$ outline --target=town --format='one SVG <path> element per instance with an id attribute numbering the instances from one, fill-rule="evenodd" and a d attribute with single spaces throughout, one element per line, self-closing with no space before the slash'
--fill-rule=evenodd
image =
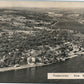
<path id="1" fill-rule="evenodd" d="M 78 56 L 84 55 L 84 36 L 83 25 L 82 14 L 77 13 L 73 13 L 69 14 L 67 12 L 63 13 L 59 13 L 59 11 L 55 12 L 51 12 L 50 10 L 37 12 L 38 11 L 24 10 L 20 10 L 16 9 L 11 11 L 11 9 L 3 9 L 5 10 L 0 10 L 0 68 L 13 67 L 19 67 L 23 65 L 28 65 L 37 64 L 41 65 L 42 64 L 51 64 L 59 62 L 63 62 L 71 58 Z M 78 22 L 74 20 L 75 17 L 75 19 L 79 18 Z M 78 26 L 80 26 L 80 31 L 78 30 Z M 77 23 L 77 27 L 76 25 Z"/>

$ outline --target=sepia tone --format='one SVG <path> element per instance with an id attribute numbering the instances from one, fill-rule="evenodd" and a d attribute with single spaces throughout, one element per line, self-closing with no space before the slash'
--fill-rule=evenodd
<path id="1" fill-rule="evenodd" d="M 63 80 L 51 79 L 53 80 L 48 79 L 47 74 L 50 73 L 83 73 L 84 71 L 84 67 L 83 69 L 84 63 L 84 14 L 84 2 L 44 2 L 38 1 L 40 2 L 24 1 L 0 1 L 0 82 L 5 82 L 10 83 L 14 82 L 15 83 L 61 83 L 71 83 L 76 84 L 79 80 L 71 80 L 73 81 L 67 80 Z M 80 84 L 81 84 L 81 80 L 80 80 Z"/>

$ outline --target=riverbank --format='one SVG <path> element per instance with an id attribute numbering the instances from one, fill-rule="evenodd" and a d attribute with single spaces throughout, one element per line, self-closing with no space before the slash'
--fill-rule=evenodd
<path id="1" fill-rule="evenodd" d="M 33 67 L 44 66 L 52 64 L 52 63 L 45 64 L 43 63 L 38 63 L 36 64 L 30 64 L 22 65 L 18 67 L 13 67 L 15 66 L 12 67 L 0 68 L 0 72 L 2 72 L 14 70 L 18 70 L 28 68 Z M 64 58 L 65 60 L 64 61 L 68 59 L 70 59 L 78 56 L 79 55 L 75 55 L 73 56 L 66 57 Z"/>
<path id="2" fill-rule="evenodd" d="M 30 64 L 22 65 L 18 67 L 12 67 L 0 68 L 0 72 L 2 72 L 14 70 L 18 70 L 28 68 L 33 67 L 42 66 L 51 65 L 49 64 L 37 63 L 39 64 Z"/>

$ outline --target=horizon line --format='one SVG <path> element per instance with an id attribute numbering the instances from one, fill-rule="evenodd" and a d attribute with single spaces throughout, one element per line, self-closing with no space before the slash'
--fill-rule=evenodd
<path id="1" fill-rule="evenodd" d="M 67 8 L 65 7 L 72 8 L 84 8 L 84 2 L 70 2 L 72 1 L 68 2 L 67 1 L 65 2 L 61 1 L 63 2 L 59 1 L 54 1 L 56 2 L 50 1 L 45 1 L 47 2 L 41 1 L 0 1 L 0 8 L 3 7 L 30 7 L 43 8 Z"/>

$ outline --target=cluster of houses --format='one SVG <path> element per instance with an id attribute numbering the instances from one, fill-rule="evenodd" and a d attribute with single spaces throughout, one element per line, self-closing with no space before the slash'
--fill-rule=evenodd
<path id="1" fill-rule="evenodd" d="M 56 63 L 58 60 L 58 62 L 61 61 L 65 61 L 66 59 L 67 58 L 73 56 L 74 58 L 75 55 L 84 54 L 84 48 L 81 48 L 83 47 L 76 45 L 78 44 L 74 44 L 70 42 L 65 42 L 65 43 L 61 45 L 57 45 L 54 47 L 52 47 L 48 45 L 43 46 L 39 46 L 39 49 L 35 50 L 36 49 L 31 49 L 26 52 L 27 53 L 21 53 L 24 55 L 21 57 L 19 58 L 21 59 L 17 58 L 19 60 L 15 60 L 17 59 L 15 57 L 14 62 L 17 61 L 16 64 L 12 66 L 16 67 L 20 66 L 22 62 L 26 62 L 22 64 L 35 64 L 40 63 L 45 64 Z M 4 62 L 6 61 L 6 57 L 4 55 L 3 58 L 0 58 L 0 67 L 4 67 L 5 63 Z M 9 55 L 11 54 L 10 52 Z M 11 64 L 10 65 L 11 67 Z"/>
<path id="2" fill-rule="evenodd" d="M 68 42 L 65 42 L 67 43 L 63 43 L 65 44 L 61 46 L 59 45 L 58 45 L 55 47 L 50 47 L 49 45 L 45 45 L 50 49 L 48 50 L 47 50 L 44 56 L 40 56 L 39 58 L 39 54 L 43 53 L 42 52 L 42 50 L 38 51 L 39 52 L 32 50 L 31 51 L 33 55 L 27 58 L 27 62 L 28 64 L 32 64 L 33 62 L 33 64 L 37 62 L 36 61 L 37 59 L 39 63 L 40 62 L 43 63 L 41 62 L 47 63 L 49 63 L 50 60 L 52 60 L 51 64 L 52 63 L 58 61 L 65 61 L 66 59 L 66 58 L 70 57 L 68 58 L 73 57 L 76 55 L 77 55 L 81 54 L 79 55 L 84 54 L 84 49 L 82 47 L 72 43 Z M 49 55 L 51 55 L 48 53 L 51 53 L 52 56 L 49 56 L 47 57 L 47 52 L 48 54 Z M 36 53 L 36 54 L 35 55 L 35 53 Z M 54 53 L 54 54 L 53 55 L 53 53 Z M 31 61 L 30 62 L 30 60 L 31 60 Z M 47 62 L 45 62 L 45 61 L 46 61 Z"/>
<path id="3" fill-rule="evenodd" d="M 11 17 L 13 16 L 9 15 L 0 15 L 0 21 L 3 21 L 1 22 L 6 21 L 6 22 L 9 21 L 7 22 L 11 21 Z"/>
<path id="4" fill-rule="evenodd" d="M 60 13 L 50 12 L 48 12 L 48 16 L 53 17 L 54 16 L 58 17 L 62 17 L 64 15 Z"/>

